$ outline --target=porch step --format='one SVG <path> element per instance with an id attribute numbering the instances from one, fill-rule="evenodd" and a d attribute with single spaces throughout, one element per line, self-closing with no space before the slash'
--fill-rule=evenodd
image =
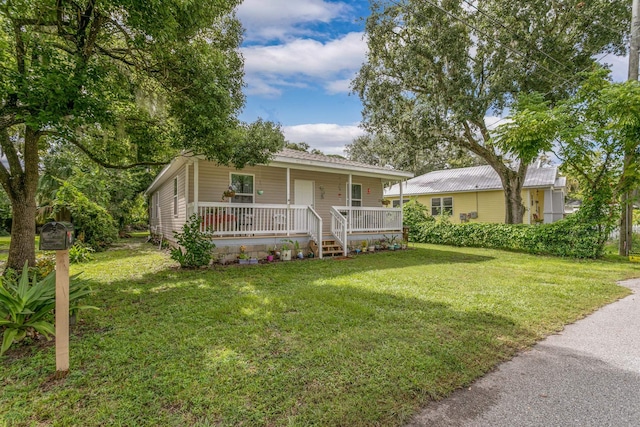
<path id="1" fill-rule="evenodd" d="M 322 248 L 323 256 L 327 257 L 330 256 L 343 256 L 344 254 L 343 248 L 333 240 L 329 239 L 327 240 L 323 240 L 322 244 Z"/>

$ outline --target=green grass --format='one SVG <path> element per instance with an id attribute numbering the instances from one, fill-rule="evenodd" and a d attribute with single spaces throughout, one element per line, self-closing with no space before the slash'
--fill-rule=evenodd
<path id="1" fill-rule="evenodd" d="M 129 244 L 97 255 L 93 262 L 72 268 L 92 280 L 96 294 L 87 303 L 102 310 L 84 312 L 71 337 L 71 372 L 65 379 L 54 379 L 55 359 L 53 343 L 17 347 L 0 360 L 0 425 L 164 425 L 402 425 L 421 406 L 473 381 L 518 351 L 609 302 L 630 293 L 614 280 L 640 276 L 640 266 L 619 260 L 576 261 L 478 249 L 420 245 L 414 250 L 369 254 L 348 260 L 311 260 L 246 267 L 228 267 L 215 270 L 179 271 L 165 254 L 148 245 Z"/>

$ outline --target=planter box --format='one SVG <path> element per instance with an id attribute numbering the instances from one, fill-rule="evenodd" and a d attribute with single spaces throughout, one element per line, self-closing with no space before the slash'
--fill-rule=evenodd
<path id="1" fill-rule="evenodd" d="M 239 264 L 243 265 L 248 264 L 257 264 L 258 262 L 258 260 L 256 259 L 239 259 Z"/>
<path id="2" fill-rule="evenodd" d="M 291 259 L 291 250 L 282 250 L 281 252 L 280 259 L 283 261 L 290 261 Z"/>

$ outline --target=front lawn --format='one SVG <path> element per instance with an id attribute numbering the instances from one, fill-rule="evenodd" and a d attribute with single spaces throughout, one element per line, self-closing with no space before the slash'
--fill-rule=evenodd
<path id="1" fill-rule="evenodd" d="M 628 290 L 614 285 L 615 280 L 640 276 L 640 265 L 617 261 L 575 261 L 479 249 L 418 245 L 415 250 L 369 254 L 348 260 L 309 260 L 278 264 L 191 271 L 178 271 L 167 255 L 144 243 L 126 242 L 120 248 L 95 255 L 96 261 L 73 268 L 92 280 L 97 294 L 86 302 L 102 310 L 84 312 L 71 337 L 71 373 L 63 380 L 54 380 L 55 358 L 53 343 L 16 347 L 0 360 L 0 425 L 166 425 L 401 425 L 421 406 L 469 383 L 525 347 L 607 303 L 628 294 Z"/>

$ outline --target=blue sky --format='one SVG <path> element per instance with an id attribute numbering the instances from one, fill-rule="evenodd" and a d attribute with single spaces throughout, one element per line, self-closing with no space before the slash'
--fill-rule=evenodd
<path id="1" fill-rule="evenodd" d="M 357 95 L 349 94 L 349 84 L 365 59 L 367 48 L 364 38 L 364 19 L 368 14 L 369 0 L 340 1 L 320 0 L 246 0 L 238 7 L 238 15 L 245 29 L 245 39 L 242 50 L 245 61 L 246 105 L 240 118 L 245 121 L 255 121 L 258 117 L 280 123 L 287 139 L 292 142 L 305 142 L 327 154 L 343 154 L 344 146 L 363 132 L 358 126 L 361 119 L 361 104 Z M 612 66 L 614 80 L 619 81 L 626 79 L 628 59 L 609 55 L 602 61 Z M 497 119 L 487 117 L 488 124 Z"/>

